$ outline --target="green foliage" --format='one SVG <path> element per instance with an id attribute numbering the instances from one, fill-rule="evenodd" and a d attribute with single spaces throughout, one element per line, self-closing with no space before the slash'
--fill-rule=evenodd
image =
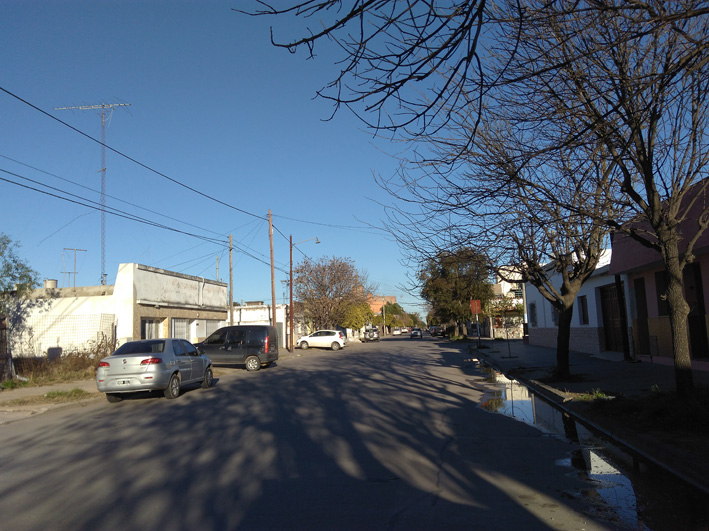
<path id="1" fill-rule="evenodd" d="M 24 262 L 19 257 L 15 252 L 19 247 L 19 243 L 13 243 L 11 239 L 3 233 L 0 233 L 0 291 L 3 295 L 0 304 L 8 304 L 7 299 L 4 295 L 7 292 L 12 291 L 16 292 L 19 297 L 25 295 L 34 288 L 39 285 L 39 277 L 37 272 L 33 270 Z M 8 313 L 1 305 L 0 307 L 0 313 Z"/>
<path id="2" fill-rule="evenodd" d="M 9 390 L 27 386 L 31 385 L 29 381 L 25 381 L 14 379 L 9 379 L 11 380 L 6 380 L 0 383 L 0 388 Z"/>
<path id="3" fill-rule="evenodd" d="M 0 233 L 0 315 L 6 316 L 9 330 L 8 338 L 11 348 L 20 341 L 23 333 L 28 332 L 27 319 L 33 309 L 45 307 L 49 304 L 46 300 L 37 300 L 30 297 L 32 290 L 40 285 L 39 274 L 31 268 L 19 257 L 16 251 L 19 247 L 18 243 L 12 241 L 7 235 Z"/>
<path id="4" fill-rule="evenodd" d="M 372 322 L 374 317 L 374 314 L 369 304 L 365 301 L 361 301 L 359 302 L 354 302 L 347 305 L 344 311 L 344 317 L 341 326 L 346 328 L 359 329 Z"/>
<path id="5" fill-rule="evenodd" d="M 462 248 L 454 252 L 441 252 L 436 257 L 429 260 L 419 276 L 423 286 L 421 293 L 422 297 L 431 304 L 432 309 L 427 318 L 428 323 L 447 323 L 455 321 L 468 321 L 474 319 L 470 306 L 470 300 L 481 300 L 484 307 L 492 297 L 492 290 L 489 280 L 489 270 L 485 257 L 471 248 Z"/>

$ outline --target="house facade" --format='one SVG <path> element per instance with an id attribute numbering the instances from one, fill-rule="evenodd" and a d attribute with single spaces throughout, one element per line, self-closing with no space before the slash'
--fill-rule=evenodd
<path id="1" fill-rule="evenodd" d="M 658 252 L 643 246 L 625 234 L 614 234 L 613 239 L 613 259 L 610 266 L 610 273 L 622 276 L 628 308 L 629 333 L 631 340 L 631 351 L 636 356 L 652 356 L 666 358 L 673 358 L 672 340 L 667 303 L 665 295 L 666 287 L 665 275 L 663 263 Z M 692 359 L 703 360 L 709 359 L 709 344 L 707 315 L 705 302 L 709 296 L 709 236 L 706 232 L 695 245 L 694 260 L 685 267 L 682 280 L 685 299 L 689 305 L 690 311 L 687 322 L 690 339 L 690 355 Z"/>
<path id="2" fill-rule="evenodd" d="M 57 288 L 56 281 L 45 281 L 45 287 L 34 291 L 31 297 L 49 301 L 43 308 L 35 311 L 28 318 L 29 332 L 14 343 L 13 356 L 42 356 L 51 352 L 68 353 L 74 351 L 91 351 L 98 344 L 116 345 L 133 340 L 169 337 L 178 337 L 194 342 L 200 341 L 220 327 L 229 324 L 228 299 L 228 284 L 135 263 L 126 263 L 119 266 L 115 285 Z M 234 324 L 271 324 L 272 314 L 270 305 L 248 303 L 233 306 L 232 317 Z M 277 325 L 280 345 L 285 346 L 285 328 L 287 321 L 287 306 L 281 304 L 277 309 Z"/>
<path id="3" fill-rule="evenodd" d="M 622 294 L 618 293 L 616 279 L 610 270 L 612 254 L 609 249 L 603 253 L 595 271 L 591 277 L 581 288 L 575 301 L 570 338 L 570 350 L 598 355 L 603 352 L 623 353 L 623 326 L 621 319 Z M 533 285 L 527 283 L 525 287 L 528 329 L 528 339 L 530 344 L 552 348 L 556 348 L 558 331 L 558 312 L 540 293 Z M 551 275 L 550 280 L 556 287 L 560 286 L 561 278 L 557 273 Z"/>

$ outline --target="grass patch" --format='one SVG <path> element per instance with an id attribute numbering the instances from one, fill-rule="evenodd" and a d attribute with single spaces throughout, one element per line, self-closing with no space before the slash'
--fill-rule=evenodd
<path id="1" fill-rule="evenodd" d="M 3 403 L 6 406 L 16 406 L 37 405 L 48 404 L 67 403 L 92 397 L 92 393 L 89 393 L 81 389 L 75 388 L 68 391 L 55 391 L 49 392 L 43 395 L 34 396 L 18 399 L 11 400 Z"/>
<path id="2" fill-rule="evenodd" d="M 7 380 L 0 383 L 0 388 L 9 390 L 18 388 L 23 387 L 29 386 L 29 382 L 16 379 L 10 379 L 12 380 Z"/>
<path id="3" fill-rule="evenodd" d="M 577 399 L 582 400 L 588 401 L 599 400 L 605 400 L 613 397 L 610 397 L 604 393 L 599 389 L 595 389 L 587 393 L 578 394 Z"/>
<path id="4" fill-rule="evenodd" d="M 95 378 L 99 361 L 104 356 L 98 356 L 93 353 L 70 353 L 60 358 L 50 361 L 43 357 L 33 357 L 29 358 L 17 357 L 13 358 L 16 374 L 21 377 L 2 382 L 2 388 L 11 389 L 19 387 L 28 387 L 44 386 L 59 383 L 65 383 L 80 380 L 87 380 Z"/>
<path id="5" fill-rule="evenodd" d="M 680 398 L 676 393 L 655 391 L 641 398 L 617 397 L 613 400 L 595 399 L 591 401 L 591 410 L 597 415 L 623 423 L 626 427 L 642 432 L 668 433 L 670 432 L 709 435 L 709 388 L 698 387 L 690 400 L 686 401 Z"/>

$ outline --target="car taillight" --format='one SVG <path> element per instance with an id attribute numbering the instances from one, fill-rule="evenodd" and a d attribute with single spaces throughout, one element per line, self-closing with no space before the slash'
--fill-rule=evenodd
<path id="1" fill-rule="evenodd" d="M 108 362 L 102 361 L 101 361 L 98 366 L 101 367 L 108 367 L 110 366 Z"/>
<path id="2" fill-rule="evenodd" d="M 141 365 L 147 365 L 158 364 L 162 363 L 163 360 L 160 358 L 149 358 L 142 361 L 141 360 Z"/>
<path id="3" fill-rule="evenodd" d="M 264 346 L 264 352 L 267 353 L 269 352 L 269 336 L 266 336 Z"/>

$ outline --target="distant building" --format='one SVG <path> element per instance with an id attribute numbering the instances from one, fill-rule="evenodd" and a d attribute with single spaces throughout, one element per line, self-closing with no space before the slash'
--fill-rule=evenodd
<path id="1" fill-rule="evenodd" d="M 394 304 L 398 303 L 397 302 L 396 296 L 389 296 L 375 295 L 369 294 L 367 300 L 367 301 L 371 309 L 374 314 L 381 314 L 383 307 L 386 303 Z"/>

